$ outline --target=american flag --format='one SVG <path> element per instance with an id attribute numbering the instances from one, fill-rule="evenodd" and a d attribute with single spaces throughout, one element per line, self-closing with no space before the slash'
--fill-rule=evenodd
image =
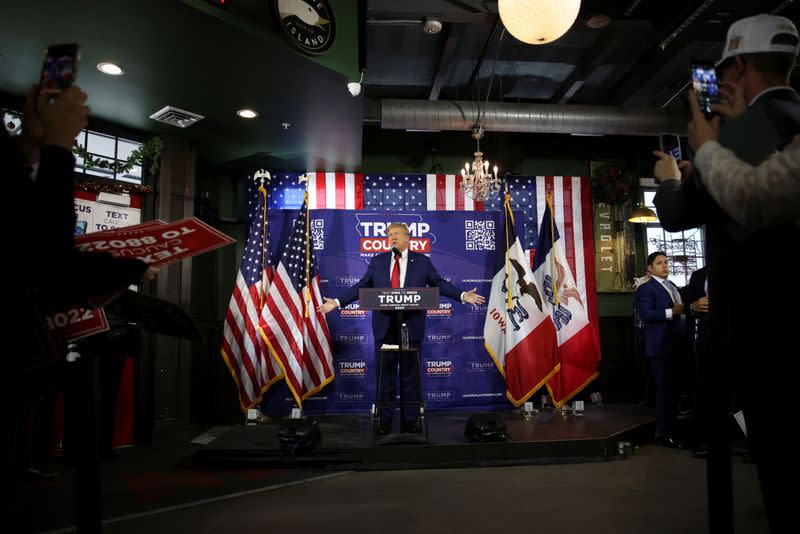
<path id="1" fill-rule="evenodd" d="M 245 410 L 256 405 L 270 386 L 282 378 L 281 368 L 271 358 L 267 347 L 259 333 L 258 327 L 264 301 L 273 278 L 273 271 L 270 254 L 269 233 L 265 215 L 266 203 L 266 190 L 251 183 L 247 187 L 249 231 L 244 253 L 224 322 L 221 353 L 237 385 L 241 408 Z"/>
<path id="2" fill-rule="evenodd" d="M 294 224 L 293 231 L 275 271 L 275 277 L 265 299 L 265 312 L 262 316 L 260 325 L 264 339 L 268 345 L 273 357 L 283 370 L 286 381 L 299 407 L 304 399 L 317 392 L 334 379 L 333 360 L 328 327 L 324 315 L 316 310 L 322 302 L 315 256 L 309 245 L 307 233 L 308 203 L 304 202 Z M 308 261 L 308 279 L 306 272 Z"/>
<path id="3" fill-rule="evenodd" d="M 359 173 L 341 173 L 307 172 L 305 173 L 279 173 L 274 175 L 269 187 L 270 194 L 269 207 L 276 209 L 299 209 L 303 203 L 307 185 L 299 180 L 304 177 L 308 178 L 309 209 L 355 209 L 359 210 L 364 208 L 364 176 Z"/>
<path id="4" fill-rule="evenodd" d="M 459 175 L 431 174 L 387 174 L 383 175 L 369 175 L 365 177 L 364 196 L 364 208 L 379 211 L 464 211 L 483 210 L 483 203 L 475 202 L 459 190 L 463 178 Z"/>
<path id="5" fill-rule="evenodd" d="M 363 175 L 358 173 L 307 172 L 309 197 L 308 204 L 310 209 L 352 209 L 359 210 L 364 208 Z"/>
<path id="6" fill-rule="evenodd" d="M 524 213 L 524 235 L 519 237 L 525 250 L 532 249 L 537 240 L 538 232 L 537 199 L 537 177 L 525 176 L 508 176 L 507 179 L 510 197 L 510 204 L 514 213 Z M 485 204 L 485 211 L 502 211 L 504 206 L 503 193 L 486 198 Z"/>
<path id="7" fill-rule="evenodd" d="M 296 210 L 300 208 L 304 201 L 305 183 L 302 183 L 298 180 L 306 174 L 303 173 L 278 173 L 273 175 L 268 187 L 269 194 L 268 205 L 269 209 L 287 209 Z"/>

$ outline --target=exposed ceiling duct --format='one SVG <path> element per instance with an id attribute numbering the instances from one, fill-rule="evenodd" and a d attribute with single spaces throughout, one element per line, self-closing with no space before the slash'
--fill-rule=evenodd
<path id="1" fill-rule="evenodd" d="M 614 106 L 598 106 L 543 104 L 487 103 L 484 115 L 480 121 L 486 131 L 504 132 L 553 133 L 585 135 L 623 135 L 652 136 L 664 133 L 685 135 L 689 116 L 674 111 L 637 108 L 633 109 Z M 380 104 L 380 124 L 383 129 L 471 131 L 478 118 L 481 104 L 473 101 L 444 101 L 381 99 Z M 365 107 L 365 119 L 375 118 L 375 105 Z"/>

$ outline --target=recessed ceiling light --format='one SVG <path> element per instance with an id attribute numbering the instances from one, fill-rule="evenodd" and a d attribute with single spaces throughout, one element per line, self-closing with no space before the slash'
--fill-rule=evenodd
<path id="1" fill-rule="evenodd" d="M 253 110 L 248 108 L 244 108 L 237 111 L 236 113 L 239 117 L 247 119 L 252 119 L 257 118 L 258 114 L 257 112 Z"/>
<path id="2" fill-rule="evenodd" d="M 97 65 L 98 70 L 105 74 L 115 76 L 119 76 L 124 74 L 124 70 L 118 65 L 113 63 L 107 62 L 102 62 Z"/>

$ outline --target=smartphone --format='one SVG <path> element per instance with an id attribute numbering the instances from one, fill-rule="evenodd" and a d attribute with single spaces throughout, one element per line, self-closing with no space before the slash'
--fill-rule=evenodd
<path id="1" fill-rule="evenodd" d="M 712 118 L 711 104 L 719 103 L 719 92 L 716 73 L 715 69 L 712 63 L 703 61 L 693 61 L 691 68 L 692 83 L 697 96 L 698 102 L 701 110 L 707 119 Z"/>
<path id="2" fill-rule="evenodd" d="M 76 79 L 78 64 L 80 57 L 80 52 L 77 44 L 62 44 L 49 46 L 45 51 L 44 59 L 40 77 L 39 86 L 40 94 L 54 95 L 58 94 L 72 85 Z"/>
<path id="3" fill-rule="evenodd" d="M 82 235 L 86 234 L 88 223 L 86 220 L 77 220 L 76 223 L 74 235 Z"/>
<path id="4" fill-rule="evenodd" d="M 677 135 L 667 134 L 661 134 L 659 137 L 660 150 L 665 153 L 673 157 L 680 164 L 682 160 L 682 156 L 679 137 Z"/>

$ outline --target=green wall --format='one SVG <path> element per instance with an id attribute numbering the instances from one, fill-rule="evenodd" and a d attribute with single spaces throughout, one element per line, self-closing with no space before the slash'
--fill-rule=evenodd
<path id="1" fill-rule="evenodd" d="M 274 43 L 282 45 L 283 49 L 290 53 L 302 54 L 291 46 L 273 19 L 273 0 L 234 0 L 227 9 L 223 9 L 211 4 L 205 0 L 179 0 L 185 4 L 218 18 L 242 30 L 257 34 Z M 336 34 L 334 44 L 325 54 L 318 56 L 303 56 L 315 62 L 339 73 L 351 80 L 358 81 L 360 75 L 358 56 L 358 0 L 329 0 L 336 18 Z"/>

